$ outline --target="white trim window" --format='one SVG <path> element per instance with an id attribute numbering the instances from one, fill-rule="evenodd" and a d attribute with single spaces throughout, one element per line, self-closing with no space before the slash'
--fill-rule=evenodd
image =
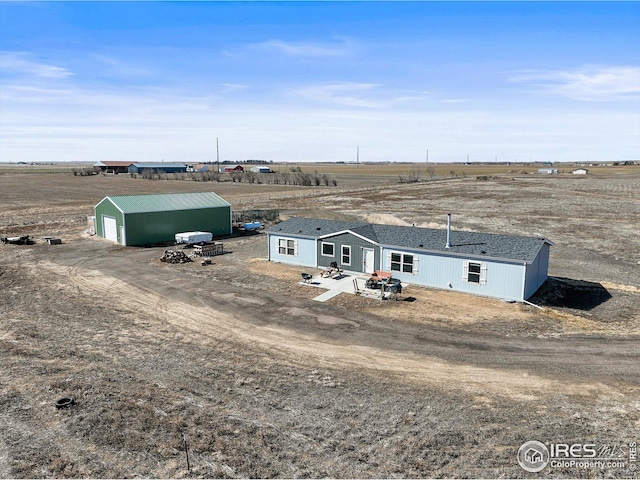
<path id="1" fill-rule="evenodd" d="M 321 242 L 321 255 L 327 257 L 332 257 L 332 259 L 335 255 L 335 244 L 333 243 L 325 242 Z"/>
<path id="2" fill-rule="evenodd" d="M 341 264 L 346 266 L 350 266 L 351 264 L 351 246 L 349 245 L 342 245 L 341 248 Z"/>
<path id="3" fill-rule="evenodd" d="M 416 255 L 412 254 L 397 252 L 388 252 L 387 259 L 388 270 L 395 271 L 407 274 L 417 274 L 418 259 Z"/>
<path id="4" fill-rule="evenodd" d="M 297 256 L 298 252 L 297 253 L 298 247 L 298 242 L 292 239 L 280 238 L 278 241 L 278 250 L 279 254 L 284 255 L 293 256 Z"/>
<path id="5" fill-rule="evenodd" d="M 473 283 L 481 285 L 486 285 L 487 281 L 487 267 L 486 263 L 482 262 L 465 261 L 464 264 L 463 277 L 462 279 L 464 283 Z"/>

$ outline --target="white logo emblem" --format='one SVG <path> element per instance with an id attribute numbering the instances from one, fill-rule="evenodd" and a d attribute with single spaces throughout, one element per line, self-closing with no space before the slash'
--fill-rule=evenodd
<path id="1" fill-rule="evenodd" d="M 526 471 L 534 473 L 539 472 L 545 468 L 549 462 L 550 455 L 548 449 L 543 443 L 536 441 L 527 441 L 519 448 L 517 456 L 520 466 Z"/>

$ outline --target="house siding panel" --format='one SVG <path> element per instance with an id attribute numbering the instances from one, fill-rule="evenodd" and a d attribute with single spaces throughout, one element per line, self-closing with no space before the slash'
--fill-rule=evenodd
<path id="1" fill-rule="evenodd" d="M 345 233 L 328 237 L 318 240 L 317 245 L 318 267 L 329 267 L 331 262 L 336 262 L 341 269 L 356 272 L 363 272 L 363 248 L 372 248 L 375 252 L 375 261 L 376 269 L 378 269 L 380 264 L 380 250 L 375 244 L 350 233 Z M 348 265 L 342 263 L 341 248 L 344 245 L 351 245 L 351 263 Z M 322 256 L 322 242 L 335 244 L 334 257 Z"/>
<path id="2" fill-rule="evenodd" d="M 527 299 L 532 296 L 547 279 L 549 256 L 550 249 L 548 244 L 544 244 L 534 262 L 527 266 L 527 273 L 525 278 L 524 299 Z"/>
<path id="3" fill-rule="evenodd" d="M 394 271 L 393 276 L 399 279 L 404 283 L 457 291 L 479 295 L 511 300 L 522 300 L 524 269 L 524 264 L 495 262 L 487 260 L 483 261 L 471 258 L 450 257 L 443 255 L 419 253 L 415 251 L 385 247 L 382 253 L 384 271 L 389 269 L 387 263 L 388 254 L 392 252 L 413 254 L 418 264 L 418 271 L 414 274 L 410 274 Z M 463 281 L 465 261 L 479 262 L 486 265 L 487 281 L 485 285 Z"/>
<path id="4" fill-rule="evenodd" d="M 269 234 L 269 260 L 276 262 L 312 267 L 316 267 L 315 253 L 316 251 L 316 240 L 314 239 L 297 238 L 293 236 Z M 297 255 L 294 256 L 281 254 L 279 252 L 279 239 L 293 239 L 296 243 L 297 249 Z"/>

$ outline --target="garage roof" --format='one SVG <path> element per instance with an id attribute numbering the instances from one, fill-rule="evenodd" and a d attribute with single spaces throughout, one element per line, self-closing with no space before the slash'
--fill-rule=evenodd
<path id="1" fill-rule="evenodd" d="M 213 192 L 201 192 L 197 193 L 158 194 L 148 195 L 139 195 L 109 196 L 104 198 L 109 200 L 120 210 L 124 213 L 140 213 L 189 210 L 231 206 L 229 203 Z"/>
<path id="2" fill-rule="evenodd" d="M 135 162 L 127 161 L 102 161 L 95 163 L 94 166 L 115 167 L 127 167 L 133 164 Z"/>

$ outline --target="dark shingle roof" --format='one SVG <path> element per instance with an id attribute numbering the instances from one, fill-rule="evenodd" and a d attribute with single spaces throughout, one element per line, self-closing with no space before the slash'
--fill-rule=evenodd
<path id="1" fill-rule="evenodd" d="M 342 231 L 370 225 L 366 223 L 305 218 L 293 217 L 272 227 L 268 231 L 274 233 L 283 233 L 306 237 L 317 238 L 325 235 Z"/>
<path id="2" fill-rule="evenodd" d="M 442 230 L 403 226 L 385 225 L 294 217 L 270 228 L 269 233 L 275 234 L 279 233 L 310 238 L 318 238 L 348 230 L 369 239 L 373 242 L 386 246 L 442 253 L 455 256 L 468 256 L 501 259 L 513 261 L 532 262 L 545 242 L 551 244 L 553 243 L 543 238 L 451 230 L 450 241 L 452 247 L 446 248 L 446 230 Z"/>

